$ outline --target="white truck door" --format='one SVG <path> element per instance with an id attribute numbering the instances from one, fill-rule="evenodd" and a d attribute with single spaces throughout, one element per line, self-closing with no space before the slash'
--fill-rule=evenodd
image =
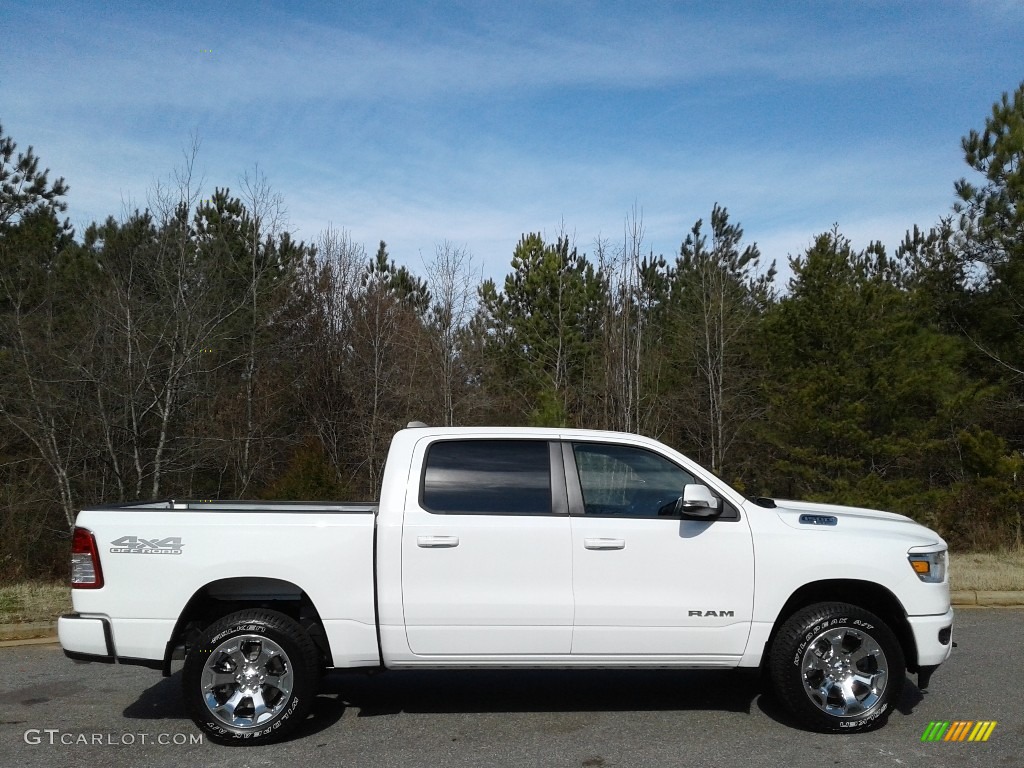
<path id="1" fill-rule="evenodd" d="M 418 488 L 409 488 L 402 530 L 402 594 L 407 638 L 413 654 L 450 656 L 568 654 L 571 646 L 573 611 L 571 556 L 572 550 L 561 450 L 557 442 L 522 439 L 459 439 L 421 443 L 414 453 L 414 465 L 423 467 Z"/>
<path id="2" fill-rule="evenodd" d="M 683 520 L 674 508 L 686 485 L 700 482 L 691 474 L 662 455 L 640 447 L 595 443 L 564 443 L 573 543 L 573 588 L 575 596 L 575 623 L 572 648 L 573 655 L 655 655 L 697 657 L 691 660 L 727 665 L 744 652 L 752 617 L 753 591 L 753 551 L 749 525 L 736 509 L 719 499 L 724 514 L 711 521 Z"/>

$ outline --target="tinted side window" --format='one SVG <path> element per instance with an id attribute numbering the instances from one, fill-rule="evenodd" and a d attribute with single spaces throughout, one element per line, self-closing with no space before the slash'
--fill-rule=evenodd
<path id="1" fill-rule="evenodd" d="M 626 446 L 580 443 L 575 443 L 573 447 L 584 503 L 585 515 L 617 515 L 633 517 L 653 517 L 673 515 L 675 502 L 682 495 L 684 486 L 695 482 L 693 476 L 665 458 L 644 449 Z"/>
<path id="2" fill-rule="evenodd" d="M 422 506 L 430 512 L 442 514 L 514 514 L 521 515 L 550 514 L 552 510 L 549 447 L 545 441 L 505 440 L 458 440 L 433 443 L 427 451 L 422 492 Z"/>

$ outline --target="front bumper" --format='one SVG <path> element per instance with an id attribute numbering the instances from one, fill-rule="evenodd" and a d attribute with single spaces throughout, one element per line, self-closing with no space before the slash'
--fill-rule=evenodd
<path id="1" fill-rule="evenodd" d="M 909 616 L 908 620 L 914 639 L 917 651 L 917 661 L 919 667 L 933 669 L 948 659 L 953 646 L 952 637 L 953 611 L 951 607 L 946 613 L 941 615 Z"/>

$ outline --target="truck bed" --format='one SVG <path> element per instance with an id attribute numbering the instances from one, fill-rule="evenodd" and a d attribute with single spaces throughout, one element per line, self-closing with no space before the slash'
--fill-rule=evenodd
<path id="1" fill-rule="evenodd" d="M 82 509 L 77 524 L 94 535 L 105 583 L 101 589 L 75 589 L 74 610 L 92 622 L 65 625 L 87 627 L 91 633 L 90 651 L 118 659 L 157 660 L 165 657 L 165 648 L 188 607 L 212 598 L 227 606 L 243 599 L 302 601 L 315 606 L 331 648 L 335 667 L 379 665 L 374 593 L 374 537 L 377 507 L 374 503 L 190 500 L 173 499 L 113 504 Z"/>

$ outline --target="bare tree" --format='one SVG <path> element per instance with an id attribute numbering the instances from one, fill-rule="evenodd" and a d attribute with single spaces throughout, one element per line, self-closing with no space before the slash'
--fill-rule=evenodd
<path id="1" fill-rule="evenodd" d="M 358 277 L 367 260 L 364 246 L 353 241 L 348 231 L 330 226 L 320 234 L 315 252 L 308 255 L 300 274 L 299 287 L 304 309 L 301 353 L 303 358 L 302 375 L 297 378 L 295 392 L 310 426 L 314 431 L 335 473 L 335 481 L 342 486 L 350 484 L 347 456 L 351 448 L 354 375 L 350 369 L 353 346 L 353 298 L 360 289 Z"/>
<path id="2" fill-rule="evenodd" d="M 258 470 L 264 452 L 256 450 L 264 447 L 266 424 L 257 422 L 257 395 L 259 383 L 264 383 L 259 361 L 266 348 L 258 343 L 261 329 L 265 323 L 272 320 L 269 309 L 260 305 L 264 302 L 269 303 L 274 300 L 263 288 L 274 269 L 288 269 L 272 257 L 277 250 L 277 242 L 287 223 L 287 214 L 282 195 L 272 192 L 269 184 L 257 165 L 251 177 L 247 172 L 241 180 L 241 198 L 246 210 L 245 240 L 247 251 L 248 283 L 246 294 L 249 316 L 245 336 L 243 370 L 242 374 L 244 419 L 241 434 L 235 441 L 240 444 L 236 463 L 237 493 L 245 496 Z"/>
<path id="3" fill-rule="evenodd" d="M 73 247 L 70 224 L 58 222 L 57 213 L 67 210 L 62 198 L 69 190 L 62 177 L 51 184 L 47 180 L 49 170 L 40 171 L 32 148 L 15 156 L 16 143 L 0 129 L 0 412 L 5 422 L 33 446 L 53 476 L 62 511 L 69 525 L 74 521 L 74 493 L 72 475 L 77 465 L 80 434 L 77 428 L 81 413 L 81 383 L 70 370 L 81 351 L 76 327 L 84 310 L 74 296 L 62 305 L 56 286 L 66 275 L 67 254 Z"/>
<path id="4" fill-rule="evenodd" d="M 668 295 L 668 268 L 663 258 L 644 253 L 645 231 L 641 212 L 635 205 L 625 219 L 622 244 L 615 248 L 606 240 L 595 240 L 595 255 L 599 272 L 607 283 L 603 322 L 604 417 L 606 428 L 657 435 L 661 429 L 658 414 L 665 394 L 659 391 L 662 367 L 666 355 L 660 343 L 664 329 L 660 326 L 658 315 L 664 313 Z"/>
<path id="5" fill-rule="evenodd" d="M 444 425 L 455 425 L 459 391 L 464 389 L 466 376 L 461 359 L 460 340 L 476 308 L 476 286 L 479 278 L 474 274 L 473 255 L 464 247 L 455 245 L 446 240 L 436 246 L 434 259 L 424 265 L 431 294 L 434 302 L 429 319 L 442 401 Z"/>
<path id="6" fill-rule="evenodd" d="M 599 240 L 595 243 L 595 253 L 599 271 L 608 282 L 605 304 L 603 326 L 605 392 L 606 412 L 605 418 L 608 428 L 626 431 L 638 431 L 640 424 L 640 412 L 643 395 L 641 376 L 645 330 L 642 311 L 637 300 L 641 289 L 640 272 L 644 235 L 642 214 L 635 206 L 625 220 L 622 245 L 610 254 L 607 242 Z"/>
<path id="7" fill-rule="evenodd" d="M 360 484 L 373 494 L 378 491 L 388 443 L 392 434 L 414 414 L 422 413 L 423 389 L 429 380 L 427 367 L 429 342 L 425 336 L 424 319 L 430 305 L 430 295 L 425 283 L 389 258 L 385 243 L 381 241 L 375 256 L 368 261 L 360 279 L 361 292 L 351 298 L 352 325 L 351 350 L 353 411 L 350 417 L 354 427 L 353 453 L 361 458 L 354 469 Z"/>
<path id="8" fill-rule="evenodd" d="M 80 456 L 83 413 L 83 382 L 72 374 L 68 359 L 77 357 L 81 350 L 66 347 L 55 316 L 52 295 L 36 303 L 22 292 L 10 275 L 0 273 L 0 295 L 9 305 L 0 333 L 4 340 L 5 371 L 1 378 L 0 413 L 13 428 L 32 444 L 53 477 L 61 508 L 68 526 L 73 528 L 76 511 L 74 477 Z"/>
<path id="9" fill-rule="evenodd" d="M 746 423 L 763 410 L 754 400 L 754 385 L 748 360 L 749 347 L 745 342 L 754 323 L 769 297 L 774 276 L 774 264 L 764 273 L 758 272 L 760 253 L 755 244 L 740 249 L 743 231 L 738 225 L 729 224 L 727 211 L 716 204 L 711 217 L 711 248 L 701 231 L 702 222 L 698 221 L 682 245 L 677 266 L 677 310 L 682 320 L 683 341 L 691 339 L 692 360 L 699 375 L 703 395 L 696 398 L 695 419 L 684 420 L 685 427 L 705 455 L 713 471 L 721 474 L 730 447 Z"/>
<path id="10" fill-rule="evenodd" d="M 229 320 L 245 308 L 247 296 L 236 296 L 224 289 L 220 269 L 208 269 L 201 256 L 196 231 L 191 220 L 192 206 L 199 198 L 192 176 L 199 141 L 195 140 L 183 167 L 175 171 L 173 184 L 156 183 L 148 198 L 154 214 L 137 212 L 121 225 L 111 219 L 102 227 L 89 228 L 85 242 L 103 272 L 103 296 L 96 304 L 96 319 L 102 326 L 103 348 L 86 368 L 91 372 L 97 416 L 109 460 L 121 495 L 159 497 L 168 468 L 190 471 L 202 458 L 184 428 L 195 403 L 209 399 L 208 381 L 211 374 L 229 363 L 212 355 L 210 350 L 225 346 L 223 337 Z"/>

